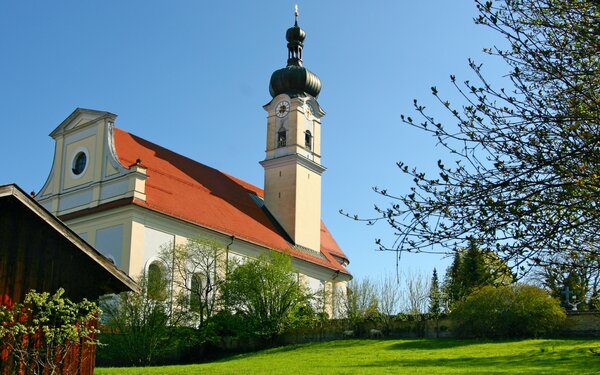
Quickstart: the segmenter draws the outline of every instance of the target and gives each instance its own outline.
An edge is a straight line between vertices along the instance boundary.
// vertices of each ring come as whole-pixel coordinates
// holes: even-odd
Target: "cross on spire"
[[[298,24],[297,22],[299,14],[298,5],[296,2],[295,7],[295,13],[294,11],[295,19],[295,26],[299,25]]]

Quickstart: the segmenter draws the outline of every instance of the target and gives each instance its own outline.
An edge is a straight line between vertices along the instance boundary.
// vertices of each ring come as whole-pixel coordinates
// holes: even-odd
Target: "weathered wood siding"
[[[61,287],[65,290],[65,296],[74,301],[79,301],[85,297],[92,300],[103,294],[122,290],[106,271],[62,235],[51,228],[34,212],[24,209],[19,201],[15,199],[5,198],[0,201],[0,295],[13,301],[22,301],[28,290],[54,292]]]

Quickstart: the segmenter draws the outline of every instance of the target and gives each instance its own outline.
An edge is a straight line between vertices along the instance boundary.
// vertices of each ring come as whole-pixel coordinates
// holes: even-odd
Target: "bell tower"
[[[260,162],[265,171],[264,184],[265,195],[264,200],[266,207],[287,233],[295,244],[320,252],[321,220],[321,176],[325,169],[321,164],[321,118],[325,114],[317,101],[321,86],[320,78],[303,66],[302,55],[303,43],[307,33],[297,25],[298,12],[296,8],[294,26],[288,29],[286,34],[288,53],[287,66],[274,72],[271,77],[269,89],[272,100],[263,107],[268,113],[266,151],[266,159]]]

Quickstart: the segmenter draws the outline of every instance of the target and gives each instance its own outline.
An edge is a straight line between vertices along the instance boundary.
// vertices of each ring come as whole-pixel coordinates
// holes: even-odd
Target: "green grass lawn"
[[[302,374],[480,374],[600,374],[600,340],[582,339],[505,341],[499,342],[472,340],[437,339],[415,339],[411,340],[344,340],[297,345],[266,350],[254,353],[234,356],[207,364],[139,368],[97,368],[95,373],[99,375],[120,374]]]

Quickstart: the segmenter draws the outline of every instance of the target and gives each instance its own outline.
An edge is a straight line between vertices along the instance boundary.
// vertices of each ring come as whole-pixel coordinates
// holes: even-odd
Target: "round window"
[[[77,176],[83,173],[85,169],[87,162],[87,155],[83,151],[79,151],[81,152],[78,152],[73,160],[72,169],[73,174]]]

